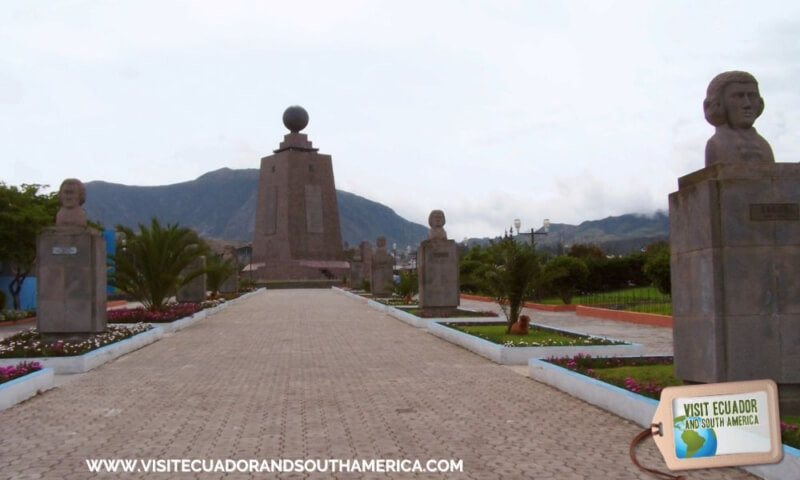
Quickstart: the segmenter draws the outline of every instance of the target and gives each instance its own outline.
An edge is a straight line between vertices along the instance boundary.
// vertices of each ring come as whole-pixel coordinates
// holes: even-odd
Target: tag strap
[[[635,457],[635,449],[638,443],[651,435],[661,435],[661,428],[659,424],[654,423],[649,427],[641,432],[632,440],[629,451],[631,460],[636,467],[645,472],[650,474],[656,478],[668,480],[685,480],[686,477],[682,476],[676,476],[653,469],[642,466]]]

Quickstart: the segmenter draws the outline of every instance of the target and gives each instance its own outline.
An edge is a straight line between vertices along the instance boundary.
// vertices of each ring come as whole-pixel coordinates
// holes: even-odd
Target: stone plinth
[[[420,307],[429,312],[446,314],[456,309],[460,303],[459,276],[457,247],[455,240],[437,239],[431,239],[421,242],[417,254],[419,297]]]
[[[207,285],[206,284],[206,275],[204,273],[195,277],[188,283],[179,289],[176,296],[177,302],[202,302],[206,300]],[[206,257],[198,257],[184,269],[183,275],[198,269],[204,269],[206,266]]]
[[[782,413],[800,414],[800,265],[800,164],[718,164],[679,178],[679,191],[670,195],[670,230],[674,347],[676,374],[686,381],[708,383],[771,378],[779,384]]]
[[[37,328],[39,332],[48,336],[67,338],[72,337],[82,337],[105,331],[106,327],[106,250],[105,241],[101,233],[91,228],[76,226],[46,227],[37,239]]]
[[[394,260],[385,249],[378,248],[372,258],[371,267],[371,291],[374,297],[390,297],[394,290],[393,272]]]
[[[363,262],[358,259],[350,261],[349,282],[351,288],[356,289],[360,289],[362,285],[364,278],[362,273],[364,266]]]

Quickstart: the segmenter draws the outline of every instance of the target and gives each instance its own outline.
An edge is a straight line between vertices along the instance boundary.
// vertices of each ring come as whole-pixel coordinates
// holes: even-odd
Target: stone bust
[[[58,196],[61,206],[56,216],[56,226],[74,226],[85,227],[87,223],[87,217],[85,211],[82,207],[86,199],[86,191],[82,182],[77,179],[71,178],[63,181],[59,190]]]
[[[447,240],[447,235],[445,229],[443,228],[446,222],[444,212],[441,210],[433,210],[429,215],[428,221],[430,228],[427,239],[432,240]]]
[[[378,250],[385,250],[386,248],[386,238],[383,236],[378,236],[376,240],[376,246]]]
[[[713,78],[708,86],[706,98],[703,103],[705,117],[708,122],[715,127],[715,133],[707,142],[705,156],[705,166],[722,163],[774,163],[773,152],[768,142],[758,134],[753,125],[764,109],[764,100],[760,95],[756,79],[750,73],[739,71],[728,71],[720,74]]]

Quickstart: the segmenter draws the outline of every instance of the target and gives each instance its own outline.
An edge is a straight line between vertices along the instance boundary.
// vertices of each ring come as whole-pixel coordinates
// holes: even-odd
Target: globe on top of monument
[[[304,129],[308,124],[309,120],[309,116],[306,110],[302,106],[294,105],[296,106],[291,106],[286,109],[283,115],[283,124],[293,133],[297,133]]]
[[[709,84],[706,97],[703,103],[704,114],[707,121],[715,127],[716,132],[707,142],[705,160],[706,166],[721,163],[774,163],[774,157],[769,143],[757,133],[753,125],[764,109],[764,101],[760,94],[757,81],[750,73],[739,71],[728,71],[715,76]]]

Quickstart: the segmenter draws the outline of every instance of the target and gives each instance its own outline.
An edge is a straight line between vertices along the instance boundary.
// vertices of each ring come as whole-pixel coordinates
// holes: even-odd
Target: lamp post
[[[543,225],[540,229],[536,230],[532,227],[530,232],[531,240],[531,244],[534,249],[535,247],[535,235],[547,235],[549,232],[550,223],[549,219],[544,219]],[[514,219],[514,226],[517,230],[517,234],[519,235],[519,229],[521,225],[520,219]]]
[[[532,247],[535,248],[535,235],[547,235],[549,232],[550,223],[549,219],[543,219],[543,226],[536,232],[532,227],[531,232],[531,239]]]

